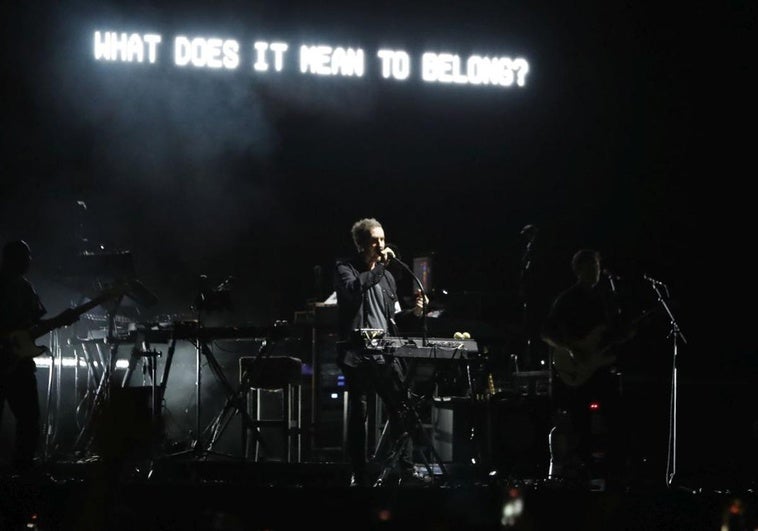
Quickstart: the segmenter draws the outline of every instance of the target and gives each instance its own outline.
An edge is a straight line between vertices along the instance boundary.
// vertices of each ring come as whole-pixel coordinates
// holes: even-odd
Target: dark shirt
[[[386,333],[393,335],[398,332],[394,318],[396,311],[400,309],[396,291],[396,282],[393,275],[387,270],[384,264],[378,263],[370,270],[361,256],[357,255],[350,259],[337,261],[336,268],[335,288],[337,293],[338,313],[338,328],[339,340],[344,343],[354,339],[353,334],[355,330],[369,328],[383,328]],[[354,350],[343,347],[338,350],[338,364],[342,364],[348,351]]]
[[[21,329],[29,328],[40,321],[46,310],[31,283],[23,276],[8,276],[0,274],[0,331],[6,333]]]
[[[597,285],[590,287],[580,283],[576,283],[557,296],[546,319],[542,335],[560,344],[567,344],[584,338],[597,327],[605,327],[610,330],[616,325],[613,313],[606,293]]]
[[[10,276],[0,273],[0,338],[7,334],[20,330],[27,329],[38,323],[46,311],[36,291],[28,280],[23,276],[16,275]],[[35,370],[35,364],[32,358],[20,360],[17,367],[26,367],[26,370]],[[0,340],[0,350],[4,343]],[[0,351],[0,361],[4,353]]]
[[[354,339],[354,331],[359,329],[374,328],[383,328],[387,335],[398,336],[402,330],[408,329],[415,320],[413,308],[407,309],[402,308],[397,292],[397,283],[394,276],[383,263],[378,263],[370,270],[360,254],[350,259],[337,261],[336,266],[335,285],[338,307],[338,333],[340,342],[344,344]],[[342,364],[344,360],[345,348],[338,348],[337,364]]]
[[[382,263],[378,263],[370,271],[360,255],[351,259],[337,261],[336,268],[335,290],[337,294],[339,333],[342,340],[347,340],[353,330],[359,328],[367,328],[367,316],[368,308],[366,304],[367,291],[377,285],[381,290],[381,295],[377,303],[387,312],[386,317],[391,319],[390,310],[394,308],[397,299],[395,279]]]

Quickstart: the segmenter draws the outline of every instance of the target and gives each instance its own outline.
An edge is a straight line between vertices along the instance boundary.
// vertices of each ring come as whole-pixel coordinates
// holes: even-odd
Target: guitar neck
[[[53,318],[49,320],[32,327],[29,332],[32,340],[41,337],[55,329],[70,323],[60,321],[61,316],[65,314],[72,319],[77,318],[81,315],[101,304],[113,296],[107,293],[104,293],[74,308],[65,311]]]

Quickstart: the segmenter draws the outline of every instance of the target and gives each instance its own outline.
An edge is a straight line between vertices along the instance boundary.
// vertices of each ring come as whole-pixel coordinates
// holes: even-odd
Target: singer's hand
[[[380,262],[386,264],[393,258],[395,258],[395,254],[393,250],[391,248],[387,247],[379,251],[380,258],[379,259]]]
[[[416,317],[419,317],[423,315],[424,307],[428,305],[429,299],[423,293],[421,290],[416,290],[416,296],[415,305],[413,309],[413,312]]]

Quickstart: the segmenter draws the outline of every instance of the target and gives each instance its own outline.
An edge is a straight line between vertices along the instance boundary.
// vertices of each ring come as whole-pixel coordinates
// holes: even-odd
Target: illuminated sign
[[[286,42],[257,40],[244,45],[235,39],[212,36],[198,36],[176,35],[170,47],[171,60],[176,67],[204,69],[231,70],[246,68],[259,75],[283,72],[289,68],[305,75],[348,77],[363,77],[368,68],[373,68],[382,79],[404,81],[416,76],[426,83],[508,87],[525,87],[529,63],[523,57],[493,56],[474,54],[463,56],[452,52],[428,51],[421,54],[415,64],[408,52],[398,49],[380,49],[373,55],[359,47],[318,44],[303,44],[292,46]],[[132,33],[108,31],[94,31],[93,55],[97,61],[127,63],[158,64],[162,59],[163,36],[155,33]]]

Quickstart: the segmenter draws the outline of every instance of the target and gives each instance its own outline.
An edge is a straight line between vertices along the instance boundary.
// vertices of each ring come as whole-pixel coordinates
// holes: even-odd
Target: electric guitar
[[[30,328],[11,331],[7,333],[0,333],[0,378],[10,373],[20,361],[36,357],[48,351],[48,347],[36,345],[35,340],[41,337],[55,329],[69,325],[78,320],[79,316],[110,299],[123,295],[126,291],[126,286],[119,285],[104,290],[94,298],[76,307],[67,309],[54,317]]]
[[[589,380],[600,368],[613,364],[618,357],[611,352],[612,348],[633,338],[636,334],[636,326],[658,310],[648,310],[630,322],[614,331],[609,330],[606,325],[601,325],[594,328],[582,339],[574,342],[569,347],[557,345],[551,341],[545,340],[551,347],[552,364],[555,369],[557,377],[569,387],[579,387]]]

